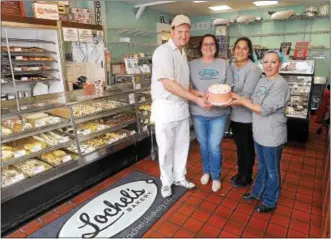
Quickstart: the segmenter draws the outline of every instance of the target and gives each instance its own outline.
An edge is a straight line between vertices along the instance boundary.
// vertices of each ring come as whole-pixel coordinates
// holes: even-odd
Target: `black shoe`
[[[256,200],[258,199],[254,197],[250,194],[252,193],[246,193],[244,194],[243,195],[243,199],[248,200],[246,201],[251,201]]]
[[[246,187],[250,185],[253,181],[251,177],[250,177],[243,176],[239,177],[235,180],[232,181],[232,185],[235,187]]]
[[[255,211],[262,213],[264,213],[271,212],[275,210],[275,208],[272,208],[265,205],[261,203],[259,204],[255,207]]]
[[[232,176],[230,180],[231,180],[231,182],[238,179],[240,176],[240,175],[238,172],[236,175]]]

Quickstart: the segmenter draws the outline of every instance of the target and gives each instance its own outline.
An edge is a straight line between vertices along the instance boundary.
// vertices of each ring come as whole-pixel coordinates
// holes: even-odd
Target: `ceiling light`
[[[232,9],[230,6],[226,5],[221,5],[217,6],[209,7],[211,10],[216,11],[227,10]]]
[[[195,3],[203,3],[208,1],[192,1]]]
[[[257,6],[263,6],[274,5],[278,4],[278,1],[254,1],[253,4],[255,4]]]

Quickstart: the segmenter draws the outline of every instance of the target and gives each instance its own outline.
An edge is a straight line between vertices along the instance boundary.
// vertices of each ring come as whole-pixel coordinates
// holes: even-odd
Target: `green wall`
[[[108,1],[106,4],[106,19],[108,30],[108,47],[112,54],[112,58],[116,60],[120,59],[124,53],[134,53],[143,52],[147,53],[152,54],[156,47],[157,46],[137,46],[133,47],[132,44],[114,44],[111,42],[118,42],[120,37],[130,37],[131,42],[138,43],[142,43],[157,44],[157,35],[139,36],[128,35],[122,34],[118,34],[116,30],[109,29],[111,28],[133,28],[142,29],[150,31],[156,32],[156,24],[159,20],[161,15],[165,16],[165,20],[167,21],[169,17],[173,17],[171,15],[158,12],[150,10],[146,8],[140,19],[136,21],[136,13],[137,9],[135,9],[133,4],[130,4],[122,2],[112,2]]]
[[[259,16],[264,18],[259,24],[259,22],[247,24],[234,24],[229,26],[230,44],[232,46],[237,38],[241,35],[249,36],[261,34],[281,33],[285,33],[284,36],[250,37],[254,45],[262,45],[268,48],[279,48],[281,42],[286,41],[292,42],[292,47],[291,52],[292,54],[296,41],[301,41],[306,40],[311,42],[311,46],[323,46],[327,48],[325,50],[319,49],[311,49],[309,53],[309,57],[317,56],[321,54],[326,55],[328,59],[316,59],[316,75],[325,76],[330,77],[330,33],[320,34],[311,34],[312,31],[330,31],[330,17],[301,20],[290,20],[282,21],[262,22],[271,19],[266,9],[261,10],[250,10],[234,13],[227,13],[215,14],[210,16],[192,17],[191,19],[193,24],[192,33],[193,36],[200,36],[209,33],[215,33],[215,29],[210,24],[214,18],[236,19],[238,16],[242,15]],[[274,8],[270,9],[273,11],[281,11],[291,9],[300,14],[304,12],[306,6],[288,6],[290,7]],[[297,35],[286,35],[286,33],[291,33],[294,32],[305,32],[305,34]]]

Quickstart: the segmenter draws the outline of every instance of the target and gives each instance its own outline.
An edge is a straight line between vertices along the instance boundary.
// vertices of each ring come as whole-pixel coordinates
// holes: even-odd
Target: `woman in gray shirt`
[[[200,151],[202,158],[202,162],[203,174],[201,178],[201,182],[203,185],[207,184],[211,176],[213,182],[212,187],[212,191],[217,192],[221,187],[220,177],[221,173],[222,158],[221,143],[223,138],[226,125],[230,111],[230,107],[212,107],[208,110],[202,108],[196,104],[192,103],[190,108],[195,130],[200,147]],[[210,86],[217,83],[222,84],[227,84],[231,86],[233,82],[233,77],[230,65],[225,60],[217,58],[219,49],[215,36],[208,33],[207,35],[203,36],[199,46],[199,48],[202,58],[194,60],[189,63],[190,71],[190,77],[191,85],[190,92],[200,97],[204,97]]]
[[[259,212],[269,212],[275,209],[279,197],[281,184],[280,173],[280,163],[283,147],[287,140],[287,118],[285,114],[286,106],[289,100],[289,89],[287,83],[283,77],[279,74],[279,70],[282,64],[282,59],[281,54],[277,51],[270,51],[265,53],[263,60],[263,68],[266,76],[261,78],[258,83],[251,98],[251,100],[233,93],[234,100],[233,105],[241,105],[253,111],[253,116],[252,120],[253,128],[253,136],[255,143],[255,148],[257,153],[259,166],[257,176],[252,191],[243,195],[243,198],[247,200],[260,200],[261,203],[256,206],[255,210]]]
[[[238,106],[233,106],[230,116],[232,132],[237,149],[237,174],[230,179],[234,187],[246,187],[252,183],[252,176],[255,157],[254,143],[252,129],[252,111],[246,107]],[[231,65],[232,69],[234,82],[233,91],[234,92],[241,96],[249,99],[253,92],[258,81],[261,77],[262,73],[258,66],[253,61],[253,49],[251,40],[246,37],[242,37],[237,39],[234,45],[233,51],[235,59],[235,62]]]

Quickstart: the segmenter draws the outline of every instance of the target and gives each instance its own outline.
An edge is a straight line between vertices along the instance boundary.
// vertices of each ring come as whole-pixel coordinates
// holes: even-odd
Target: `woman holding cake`
[[[217,58],[219,50],[215,35],[207,34],[202,37],[199,46],[199,50],[202,57],[194,60],[189,63],[190,69],[190,77],[191,83],[190,92],[198,96],[204,97],[212,103],[218,105],[224,105],[221,107],[213,107],[210,109],[204,109],[195,104],[191,103],[191,113],[197,138],[200,145],[200,151],[202,158],[203,175],[201,178],[201,184],[206,185],[211,177],[213,181],[212,186],[212,191],[217,192],[221,187],[221,183],[220,179],[222,160],[221,144],[224,134],[225,128],[230,112],[228,105],[229,99],[231,102],[231,89],[230,87],[233,83],[233,77],[230,65],[225,60]],[[211,92],[209,97],[207,91]]]
[[[274,210],[276,206],[279,197],[281,184],[280,173],[280,163],[283,147],[287,140],[287,127],[286,123],[287,119],[285,112],[286,106],[289,100],[289,90],[286,80],[278,73],[282,64],[282,55],[277,51],[267,51],[263,59],[263,66],[266,76],[261,78],[257,85],[250,100],[237,94],[233,93],[233,98],[236,100],[231,104],[236,105],[241,105],[253,111],[252,126],[253,124],[253,136],[255,143],[255,148],[257,153],[259,166],[255,183],[251,192],[243,195],[244,200],[260,200],[260,204],[256,206],[255,210],[259,212],[269,212]]]
[[[237,149],[237,174],[230,179],[234,187],[246,187],[252,183],[252,176],[255,157],[254,143],[252,129],[252,113],[250,109],[240,106],[233,106],[230,116],[230,123],[234,139]],[[250,99],[251,95],[252,95],[258,81],[261,77],[262,73],[258,66],[253,61],[253,49],[251,40],[246,37],[237,38],[233,48],[233,53],[236,61],[231,65],[233,74],[234,82],[233,92],[234,92],[243,97]]]

